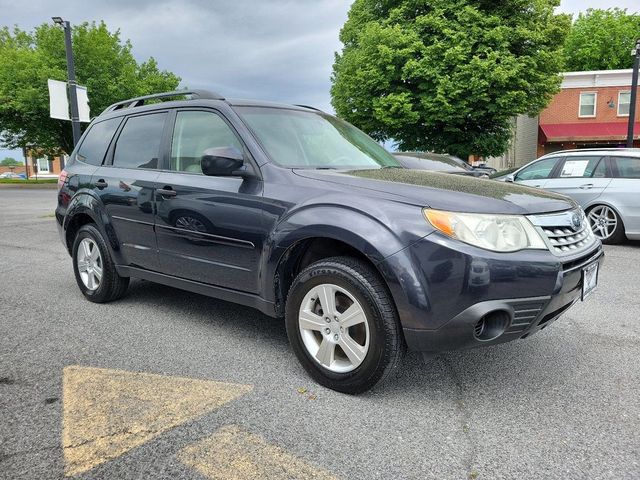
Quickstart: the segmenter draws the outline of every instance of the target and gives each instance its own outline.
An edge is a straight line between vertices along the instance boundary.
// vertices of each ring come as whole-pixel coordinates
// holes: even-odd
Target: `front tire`
[[[125,294],[129,284],[129,278],[119,276],[117,272],[106,243],[98,229],[92,224],[82,225],[76,235],[72,249],[73,267],[77,283],[84,296],[89,300],[95,303],[105,303],[120,298]]]
[[[314,263],[303,270],[294,281],[288,295],[286,305],[286,324],[288,337],[296,356],[310,376],[323,386],[345,393],[358,394],[368,390],[381,381],[397,366],[406,347],[401,332],[396,308],[386,286],[376,271],[363,261],[349,257],[334,257]]]

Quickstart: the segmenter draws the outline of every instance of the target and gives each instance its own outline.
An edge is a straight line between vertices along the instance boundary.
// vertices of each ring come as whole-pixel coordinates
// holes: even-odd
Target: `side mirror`
[[[236,148],[232,146],[224,147],[212,148],[205,150],[201,158],[201,168],[204,175],[213,176],[244,176],[247,170],[243,168],[244,164],[244,158],[242,153]]]
[[[515,176],[512,174],[510,174],[506,176],[505,181],[506,182],[510,183],[514,183],[515,181]]]

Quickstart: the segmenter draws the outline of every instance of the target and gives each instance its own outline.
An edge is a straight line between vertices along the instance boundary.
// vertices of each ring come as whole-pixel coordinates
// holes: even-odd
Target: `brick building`
[[[42,155],[38,155],[32,151],[26,151],[26,167],[25,164],[10,167],[6,166],[0,166],[0,174],[7,172],[12,172],[18,174],[24,174],[27,169],[29,178],[38,176],[49,177],[54,177],[59,175],[62,169],[62,162],[60,157],[51,157]]]
[[[621,70],[574,72],[564,73],[561,90],[553,99],[549,105],[539,116],[538,141],[537,156],[564,149],[618,147],[624,147],[626,142],[628,119],[630,103],[632,69]],[[634,146],[640,147],[640,121],[636,121],[634,132]],[[640,116],[640,98],[636,109]]]

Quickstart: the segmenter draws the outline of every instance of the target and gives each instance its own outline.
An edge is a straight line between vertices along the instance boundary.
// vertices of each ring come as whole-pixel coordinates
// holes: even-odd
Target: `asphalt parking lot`
[[[640,243],[608,247],[598,289],[584,304],[578,304],[552,326],[526,340],[479,350],[441,354],[425,363],[420,355],[408,354],[401,370],[385,383],[362,397],[345,396],[313,384],[298,364],[288,346],[284,324],[250,309],[142,281],[133,281],[126,298],[108,305],[95,305],[84,300],[74,281],[70,259],[58,239],[53,216],[55,190],[0,190],[0,478],[258,478],[575,479],[640,479]]]

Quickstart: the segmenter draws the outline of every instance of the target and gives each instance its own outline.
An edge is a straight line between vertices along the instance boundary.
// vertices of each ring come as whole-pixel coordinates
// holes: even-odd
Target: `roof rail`
[[[294,106],[305,108],[313,110],[324,113],[325,112],[320,109],[312,106],[300,104],[295,104]]]
[[[629,148],[625,147],[621,148],[617,147],[605,147],[601,148],[594,148],[574,149],[560,150],[546,154],[543,156],[552,155],[557,155],[567,153],[592,152],[603,151],[636,151],[640,149],[636,148]]]
[[[160,93],[137,97],[130,99],[114,103],[105,109],[102,114],[126,108],[131,108],[144,105],[148,100],[174,97],[181,96],[189,96],[193,99],[201,99],[222,100],[226,99],[217,93],[206,90],[193,89],[195,90],[173,91]]]

